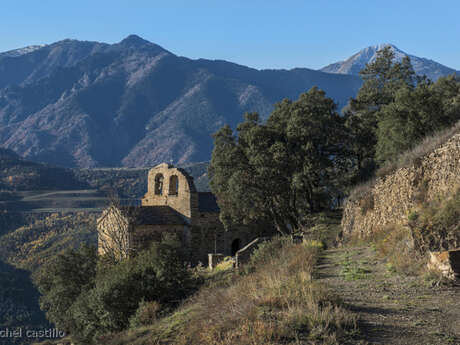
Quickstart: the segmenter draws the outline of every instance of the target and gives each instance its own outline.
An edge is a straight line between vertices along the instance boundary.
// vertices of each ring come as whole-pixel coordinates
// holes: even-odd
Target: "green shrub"
[[[96,263],[93,259],[92,270],[84,276],[82,268],[85,257],[72,253],[58,258],[57,267],[62,269],[55,269],[38,281],[43,297],[42,306],[46,308],[49,319],[62,329],[66,330],[76,340],[82,343],[91,343],[97,340],[99,336],[108,333],[117,332],[127,328],[132,323],[141,323],[152,317],[162,310],[177,306],[180,301],[195,291],[199,281],[193,278],[190,270],[185,267],[180,244],[175,242],[167,240],[161,243],[154,243],[149,250],[139,253],[136,257],[114,264],[100,261],[96,268]]]
[[[411,222],[415,222],[418,218],[419,216],[417,212],[415,211],[413,211],[408,214],[408,220]]]
[[[64,253],[59,255],[52,261],[43,267],[36,277],[35,282],[41,294],[40,303],[41,309],[45,311],[48,319],[55,324],[62,330],[69,332],[73,326],[72,318],[69,315],[68,311],[72,305],[82,292],[93,288],[96,271],[97,256],[95,247],[82,246],[79,250],[69,250]]]
[[[130,327],[134,328],[137,327],[153,324],[157,319],[159,315],[161,310],[161,306],[158,302],[154,301],[148,302],[142,300],[135,314],[131,317],[130,322]]]
[[[254,251],[250,258],[249,262],[245,267],[245,272],[251,272],[255,270],[257,266],[262,266],[270,262],[275,258],[279,257],[281,248],[287,245],[292,243],[292,239],[287,236],[280,236],[272,238],[272,239],[261,244]]]

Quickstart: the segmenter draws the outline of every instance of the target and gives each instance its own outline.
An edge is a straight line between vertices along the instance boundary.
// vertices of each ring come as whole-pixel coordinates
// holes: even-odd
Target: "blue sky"
[[[364,0],[337,1],[257,0],[182,0],[149,1],[95,0],[61,1],[49,0],[1,0],[0,5],[0,52],[33,44],[50,43],[67,38],[115,43],[132,33],[136,34],[169,50],[175,54],[195,58],[222,59],[257,68],[283,68],[306,67],[315,69],[347,57],[367,46],[380,43],[392,43],[408,53],[432,59],[460,71],[460,1]]]

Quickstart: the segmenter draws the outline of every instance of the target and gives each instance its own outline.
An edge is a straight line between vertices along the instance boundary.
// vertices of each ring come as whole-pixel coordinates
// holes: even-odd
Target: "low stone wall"
[[[208,254],[208,266],[210,270],[213,270],[217,265],[223,261],[224,261],[225,256],[223,254],[219,254],[219,253],[217,254]]]
[[[418,160],[410,167],[398,169],[395,173],[378,179],[370,190],[360,197],[345,203],[342,221],[343,238],[353,236],[364,237],[379,230],[387,224],[407,225],[408,215],[420,199],[427,200],[445,195],[454,188],[460,184],[460,133],[457,133],[439,148]]]

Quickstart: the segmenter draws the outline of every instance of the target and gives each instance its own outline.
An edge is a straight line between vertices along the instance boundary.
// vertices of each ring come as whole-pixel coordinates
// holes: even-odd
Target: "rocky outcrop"
[[[398,169],[392,174],[380,178],[365,192],[361,196],[349,199],[345,205],[342,221],[343,237],[353,236],[364,237],[375,232],[389,224],[407,225],[410,212],[416,207],[417,202],[422,200],[426,201],[443,196],[460,184],[460,133],[458,132],[439,147],[430,153],[420,158],[417,158],[411,166]]]

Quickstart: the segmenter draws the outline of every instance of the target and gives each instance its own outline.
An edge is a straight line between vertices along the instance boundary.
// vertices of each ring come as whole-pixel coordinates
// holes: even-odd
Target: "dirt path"
[[[376,256],[374,251],[370,248],[343,248],[326,250],[321,257],[316,271],[317,279],[324,282],[342,298],[347,307],[359,315],[359,324],[360,332],[354,344],[383,344],[387,345],[398,344],[421,345],[460,345],[460,286],[442,287],[427,287],[419,278],[403,276],[390,272],[384,262]]]

